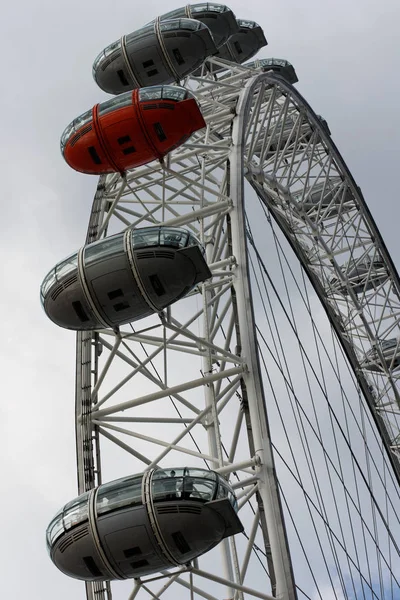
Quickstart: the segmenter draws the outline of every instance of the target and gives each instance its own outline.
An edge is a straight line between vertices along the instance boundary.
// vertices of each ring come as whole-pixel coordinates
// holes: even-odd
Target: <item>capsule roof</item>
[[[230,8],[225,5],[206,2],[205,3],[193,4],[170,11],[164,14],[160,18],[161,21],[184,16],[189,18],[198,20],[205,24],[210,30],[217,48],[226,43],[230,36],[237,32],[239,27],[234,14]]]
[[[185,18],[162,21],[158,18],[153,22],[136,31],[124,36],[119,40],[106,47],[96,58],[93,65],[93,76],[100,88],[109,93],[118,94],[128,90],[155,84],[167,84],[184,78],[201,65],[204,60],[217,50],[210,31],[206,25],[198,20]]]
[[[252,21],[237,19],[238,31],[230,37],[228,41],[218,49],[214,56],[235,63],[241,64],[253,57],[262,47],[267,45],[267,41],[261,27],[256,22]],[[226,70],[225,68],[217,65],[206,66],[213,73]],[[200,68],[193,75],[198,76],[201,72]]]
[[[258,59],[245,65],[245,67],[262,69],[263,71],[267,71],[271,70],[278,73],[283,77],[291,84],[297,83],[298,79],[296,73],[292,64],[288,61],[284,59],[272,58],[266,58],[262,59]]]
[[[97,174],[122,171],[145,164],[153,160],[161,158],[187,140],[193,132],[204,127],[205,123],[197,103],[190,92],[178,86],[152,86],[131,92],[127,92],[100,104],[85,112],[69,124],[61,136],[61,151],[67,163],[73,168],[81,172]]]

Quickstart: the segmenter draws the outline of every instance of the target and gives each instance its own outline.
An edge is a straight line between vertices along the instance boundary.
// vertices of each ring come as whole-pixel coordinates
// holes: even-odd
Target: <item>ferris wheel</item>
[[[79,117],[63,132],[62,149],[66,160],[77,170],[101,174],[93,203],[85,246],[52,269],[42,285],[42,299],[47,315],[59,325],[77,330],[76,363],[76,435],[79,496],[63,507],[48,527],[48,545],[53,560],[62,571],[86,581],[87,599],[202,598],[395,598],[400,586],[395,564],[399,564],[399,396],[400,350],[398,274],[360,191],[332,140],[327,122],[313,111],[293,85],[298,78],[286,60],[267,59],[241,64],[266,43],[259,25],[236,19],[227,7],[205,4],[179,9],[108,47],[95,61],[95,79],[102,88],[119,95]],[[129,120],[129,135],[118,128]],[[158,52],[149,56],[149,38]],[[145,77],[159,77],[150,88]],[[213,33],[210,13],[219,28]]]

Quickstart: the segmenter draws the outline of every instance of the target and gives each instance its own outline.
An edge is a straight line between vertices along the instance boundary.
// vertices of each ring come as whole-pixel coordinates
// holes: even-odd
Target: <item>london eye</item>
[[[61,145],[65,159],[75,170],[100,175],[83,246],[56,264],[42,282],[41,297],[46,314],[58,325],[76,331],[76,443],[78,486],[48,526],[49,554],[59,570],[85,581],[87,599],[182,598],[396,598],[399,593],[399,455],[400,279],[361,191],[332,139],[327,115],[318,115],[298,91],[296,71],[288,60],[254,56],[267,42],[259,24],[238,18],[225,6],[207,3],[175,10],[105,48],[94,61],[95,82],[116,97],[78,116],[65,130]]]

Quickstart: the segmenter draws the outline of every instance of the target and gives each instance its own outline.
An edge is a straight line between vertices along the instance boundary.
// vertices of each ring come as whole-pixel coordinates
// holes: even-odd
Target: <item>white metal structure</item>
[[[399,311],[400,280],[359,190],[323,123],[297,91],[278,76],[213,59],[209,61],[228,67],[218,79],[189,79],[185,84],[194,90],[208,126],[160,164],[153,163],[131,172],[124,178],[117,174],[100,178],[89,223],[87,243],[131,225],[139,227],[153,224],[182,225],[194,231],[204,242],[213,279],[162,314],[119,329],[77,334],[76,425],[79,493],[103,481],[156,466],[205,465],[226,475],[239,495],[240,516],[247,529],[244,536],[226,540],[221,547],[192,565],[140,581],[111,584],[86,584],[87,597],[91,600],[117,598],[261,598],[311,597],[311,590],[299,589],[295,564],[293,572],[275,468],[263,388],[264,370],[260,365],[259,348],[250,284],[247,236],[252,240],[245,218],[244,197],[247,180],[286,236],[324,306],[372,414],[388,466],[382,468],[386,476],[390,467],[395,474],[393,488],[400,482],[399,451],[399,395],[397,354],[400,350]],[[377,511],[388,528],[386,549],[379,551],[379,564],[385,566],[398,550],[391,534],[389,508],[385,516]],[[345,544],[345,535],[326,525],[328,508],[319,504],[331,546]],[[350,549],[346,552],[350,573],[356,561],[364,587],[363,560]],[[383,356],[382,342],[396,338],[392,354]],[[358,597],[380,597],[373,590]],[[255,256],[260,257],[264,249],[258,245]],[[289,514],[285,503],[286,522]]]

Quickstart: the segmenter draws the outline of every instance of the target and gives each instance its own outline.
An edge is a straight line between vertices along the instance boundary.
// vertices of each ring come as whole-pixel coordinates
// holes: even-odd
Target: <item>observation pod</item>
[[[207,26],[210,30],[217,48],[226,43],[230,36],[237,32],[239,28],[237,21],[234,14],[230,8],[225,5],[205,2],[207,3],[192,4],[169,12],[164,14],[160,17],[160,21],[182,17],[198,20]]]
[[[271,70],[280,75],[290,84],[294,84],[298,82],[298,79],[294,68],[292,64],[288,61],[284,59],[272,58],[268,58],[264,59],[257,59],[254,61],[246,64],[245,66],[249,68],[261,69],[264,73]]]
[[[344,213],[354,208],[354,199],[351,191],[349,187],[345,187],[343,180],[339,177],[335,176],[326,181],[318,183],[311,188],[305,195],[303,200],[303,192],[294,195],[294,199],[303,210],[308,213],[309,218],[313,218],[317,209],[325,219],[336,217],[339,213]]]
[[[166,471],[158,469],[103,484],[68,503],[58,512],[49,525],[46,534],[47,546],[51,559],[60,570],[69,576],[87,581],[136,578],[168,568],[185,564],[216,546],[223,539],[244,530],[237,514],[238,508],[236,498],[229,484],[215,472],[201,469],[177,468]]]
[[[97,105],[74,120],[64,131],[61,138],[61,151],[66,162],[75,170],[89,174],[100,174],[125,171],[163,157],[169,152],[181,145],[196,131],[206,126],[198,105],[192,94],[183,88],[175,86],[152,86],[124,94]]]
[[[214,56],[232,62],[241,64],[253,57],[262,47],[267,45],[267,41],[265,37],[262,29],[256,22],[237,19],[238,29],[237,33],[233,34],[225,44],[218,49]],[[214,65],[207,65],[206,69],[212,73],[215,73],[226,70],[226,67]],[[194,76],[200,76],[203,70],[200,68],[193,73]]]
[[[201,65],[205,59],[217,50],[210,31],[202,22],[192,19],[175,19],[161,22],[159,18],[153,22],[138,30],[123,37],[103,50],[94,61],[93,68],[93,77],[101,89],[112,94],[119,94],[128,90],[153,85],[170,83],[184,78]]]
[[[361,362],[361,366],[365,369],[374,372],[382,372],[383,368],[383,364],[388,368],[394,369],[400,366],[400,340],[393,338],[392,339],[380,341],[373,345],[370,350],[366,353],[364,360]]]
[[[300,126],[300,131],[298,131],[297,120],[299,116],[290,116],[285,122],[282,131],[282,124],[278,123],[276,127],[274,126],[270,127],[270,136],[271,140],[266,155],[268,159],[274,156],[276,152],[283,151],[289,140],[288,148],[291,153],[292,151],[292,147],[297,141],[306,144],[310,142],[314,129],[308,121],[303,121]],[[330,135],[330,130],[327,122],[322,116],[318,115],[320,123],[327,134]],[[317,134],[316,143],[322,142],[321,137]]]
[[[356,294],[362,293],[377,287],[386,281],[389,277],[383,260],[379,257],[375,258],[368,255],[360,261],[354,260],[350,261],[347,265],[343,266],[342,269],[348,280],[348,285],[346,286],[340,283],[339,292],[344,295],[348,295],[350,287]],[[332,286],[338,286],[339,280],[333,277],[330,282]]]
[[[59,326],[74,330],[90,330],[116,326],[137,320],[162,310],[186,295],[197,284],[212,276],[205,260],[204,248],[193,234],[181,228],[161,227],[148,227],[139,229],[130,228],[123,232],[88,245],[56,265],[45,278],[41,287],[41,302],[48,317]]]

